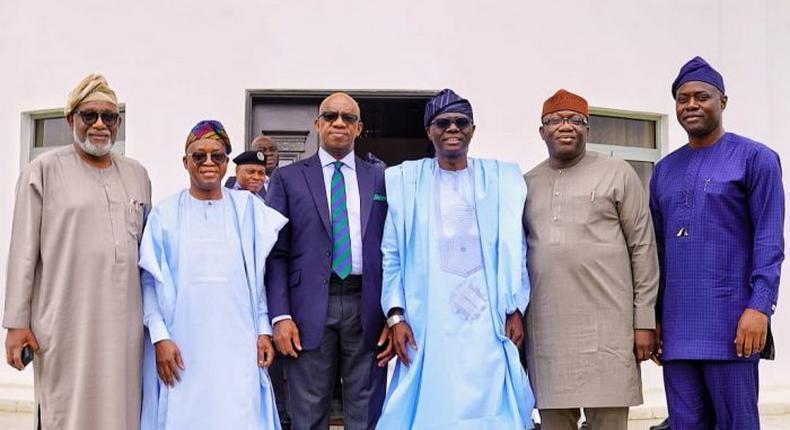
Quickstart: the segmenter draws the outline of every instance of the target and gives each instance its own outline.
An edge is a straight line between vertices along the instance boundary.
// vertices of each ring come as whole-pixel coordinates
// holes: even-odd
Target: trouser
[[[611,408],[584,408],[586,419],[592,430],[627,430],[628,415],[629,411],[629,407],[615,407]],[[541,420],[541,430],[577,430],[581,412],[580,408],[571,408],[567,409],[539,409]]]
[[[744,429],[759,430],[759,413],[757,404],[759,380],[758,375],[758,361],[713,361],[691,360],[673,360],[664,362],[663,372],[671,430],[740,430]]]
[[[286,359],[287,384],[289,392],[289,410],[293,430],[325,430],[329,428],[330,409],[335,378],[339,365],[342,381],[344,422],[346,430],[365,430],[374,428],[382,408],[386,379],[386,368],[379,368],[375,361],[376,350],[366,348],[363,337],[360,307],[361,299],[360,288],[339,288],[334,278],[330,287],[326,326],[320,346],[313,350],[300,352],[298,357]]]
[[[278,353],[273,364],[267,369],[271,380],[275,396],[276,404],[281,424],[285,424],[290,422],[287,404],[288,393],[285,381],[285,366],[284,364],[286,356]]]

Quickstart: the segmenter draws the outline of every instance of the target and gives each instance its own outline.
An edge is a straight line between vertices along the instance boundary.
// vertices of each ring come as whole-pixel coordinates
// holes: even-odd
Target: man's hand
[[[761,312],[750,308],[746,308],[739,320],[735,342],[737,356],[747,358],[754,354],[760,353],[765,346],[767,338],[768,316]]]
[[[406,321],[403,321],[391,327],[392,335],[392,341],[396,353],[398,357],[404,365],[409,366],[411,363],[408,348],[410,347],[416,351],[417,347],[412,331],[409,325]]]
[[[507,316],[506,320],[506,324],[505,331],[507,337],[514,343],[516,347],[520,347],[523,340],[524,334],[524,324],[522,315],[520,311],[516,310],[515,312]]]
[[[170,340],[166,339],[158,342],[154,345],[156,358],[157,371],[161,380],[167,385],[173,387],[180,379],[180,371],[186,370],[179,350],[176,344]]]
[[[274,361],[275,351],[271,339],[270,335],[259,335],[257,342],[257,353],[258,365],[261,367],[267,368],[271,366]]]
[[[382,331],[377,343],[377,346],[380,352],[377,354],[376,359],[379,367],[386,367],[391,358],[395,356],[392,337],[392,332],[386,325]]]
[[[654,330],[644,329],[634,329],[634,352],[637,363],[650,359],[655,349],[655,334]]]
[[[281,353],[295,358],[298,357],[297,351],[301,352],[302,348],[298,329],[295,323],[292,319],[284,319],[277,322],[274,327],[274,335],[273,337],[276,348]]]
[[[661,324],[657,322],[655,332],[654,350],[651,359],[656,365],[661,366],[663,365],[662,356],[662,351],[663,343],[661,335]]]
[[[8,329],[5,343],[7,363],[18,370],[23,370],[25,366],[23,365],[21,357],[23,348],[29,345],[34,353],[39,351],[39,346],[35,337],[31,329],[26,328],[22,329],[13,329]]]

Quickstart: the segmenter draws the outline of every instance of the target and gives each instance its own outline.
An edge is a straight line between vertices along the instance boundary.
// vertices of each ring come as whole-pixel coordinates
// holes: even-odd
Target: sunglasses
[[[454,124],[460,129],[465,129],[471,126],[473,121],[468,118],[464,117],[457,117],[453,118],[441,118],[433,120],[430,124],[435,126],[440,129],[445,130]]]
[[[108,126],[114,126],[117,122],[120,116],[120,114],[116,112],[108,111],[103,111],[101,112],[88,110],[86,111],[78,111],[77,113],[85,124],[89,126],[95,124],[100,116],[103,123]]]
[[[359,117],[357,115],[349,113],[342,113],[327,111],[319,114],[319,118],[330,123],[335,122],[340,117],[344,123],[350,125],[354,125],[359,121]]]
[[[186,155],[191,158],[195,165],[200,165],[206,163],[209,157],[208,153],[200,151],[189,153]],[[223,164],[228,161],[228,156],[222,152],[217,151],[210,153],[210,157],[213,163],[217,165]]]

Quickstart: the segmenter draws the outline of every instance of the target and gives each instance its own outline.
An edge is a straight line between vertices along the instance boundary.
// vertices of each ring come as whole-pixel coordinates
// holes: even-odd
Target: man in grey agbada
[[[138,430],[140,417],[143,332],[138,247],[146,211],[150,208],[150,182],[146,171],[138,162],[112,152],[121,122],[116,95],[103,76],[92,74],[81,81],[69,96],[65,111],[66,119],[73,133],[74,143],[41,155],[24,168],[18,180],[9,255],[3,325],[8,330],[5,344],[7,363],[21,371],[24,367],[21,357],[24,346],[30,346],[34,354],[36,428],[67,430],[101,429],[106,430]]]

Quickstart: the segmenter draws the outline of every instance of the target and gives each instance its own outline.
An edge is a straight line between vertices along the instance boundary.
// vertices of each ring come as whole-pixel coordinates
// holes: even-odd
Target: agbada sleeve
[[[166,326],[156,287],[157,277],[161,279],[162,273],[160,264],[164,256],[160,221],[158,212],[154,210],[149,217],[144,231],[140,246],[140,260],[143,307],[143,323],[148,329],[152,344],[155,344],[161,340],[170,339],[170,335]]]
[[[267,288],[265,284],[266,257],[271,251],[278,238],[278,233],[290,221],[277,211],[266,206],[258,200],[253,200],[253,205],[260,205],[254,213],[261,219],[256,219],[256,236],[260,242],[256,244],[256,251],[263,254],[260,258],[256,256],[260,261],[257,265],[261,271],[260,275],[262,280],[258,294],[258,303],[256,304],[258,323],[258,335],[272,335],[272,325],[270,321],[267,293]]]
[[[385,175],[388,204],[388,210],[385,222],[381,245],[382,257],[382,283],[381,304],[385,317],[394,308],[406,309],[406,302],[403,281],[402,260],[404,256],[400,254],[402,248],[399,239],[403,227],[401,226],[403,213],[397,213],[401,209],[404,196],[402,189],[402,175],[400,165],[386,170]]]

